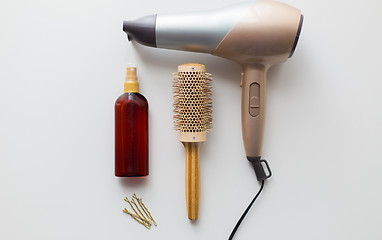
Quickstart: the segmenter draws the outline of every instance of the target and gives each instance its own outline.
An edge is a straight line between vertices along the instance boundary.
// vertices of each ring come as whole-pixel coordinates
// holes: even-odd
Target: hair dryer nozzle
[[[128,37],[129,41],[133,40],[136,41],[141,44],[144,45],[152,47],[157,47],[156,42],[156,36],[155,32],[156,24],[156,15],[150,15],[138,19],[136,20],[128,21],[124,21],[123,24],[123,31],[126,32]]]

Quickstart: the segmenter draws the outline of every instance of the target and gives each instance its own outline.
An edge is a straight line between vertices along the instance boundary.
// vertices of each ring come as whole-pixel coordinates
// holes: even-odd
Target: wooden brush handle
[[[199,142],[183,142],[186,150],[186,176],[185,180],[186,184],[186,200],[188,216],[189,220],[194,220],[198,219],[199,214],[200,196],[200,188],[199,155]]]

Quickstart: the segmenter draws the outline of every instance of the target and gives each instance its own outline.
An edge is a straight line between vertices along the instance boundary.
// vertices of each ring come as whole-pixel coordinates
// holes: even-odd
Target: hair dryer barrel
[[[300,32],[302,21],[302,16],[299,10],[282,3],[270,0],[256,0],[214,10],[184,13],[149,15],[136,20],[123,21],[123,30],[127,33],[129,40],[133,40],[143,45],[154,47],[195,52],[209,53],[233,60],[241,64],[259,62],[270,64],[284,61],[293,54]]]
[[[123,30],[128,34],[129,40],[134,40],[144,45],[154,47],[178,50],[207,53],[213,53],[223,39],[239,20],[242,16],[246,14],[254,3],[254,1],[248,2],[214,10],[184,13],[168,14],[162,14],[152,15],[130,21],[124,21],[123,26]]]

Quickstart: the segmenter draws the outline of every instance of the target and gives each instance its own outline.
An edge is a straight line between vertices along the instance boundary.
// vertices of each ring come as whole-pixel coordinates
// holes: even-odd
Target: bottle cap
[[[126,80],[124,84],[124,91],[125,93],[130,92],[139,92],[139,84],[137,80],[136,67],[128,67],[127,70],[126,76]]]

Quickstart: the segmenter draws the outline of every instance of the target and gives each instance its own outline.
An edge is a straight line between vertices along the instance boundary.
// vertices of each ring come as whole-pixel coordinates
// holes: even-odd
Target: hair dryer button
[[[249,108],[249,112],[252,117],[255,117],[259,115],[260,111],[260,85],[257,83],[253,83],[250,85]]]

